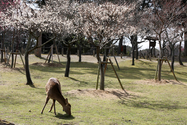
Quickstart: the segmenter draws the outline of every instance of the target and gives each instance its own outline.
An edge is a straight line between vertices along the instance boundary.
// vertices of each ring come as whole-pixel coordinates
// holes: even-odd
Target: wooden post
[[[158,67],[159,59],[158,61],[156,71],[155,76],[155,80],[157,80],[158,76]]]
[[[17,58],[17,54],[18,50],[17,49],[15,55],[14,68],[15,68]]]
[[[107,57],[106,62],[104,71],[104,75],[105,74],[107,66],[108,60],[108,59]]]
[[[24,69],[25,67],[25,66],[22,56],[21,52],[19,50],[20,57],[22,61],[23,65]]]
[[[51,47],[50,50],[46,59],[45,63],[46,63],[48,59],[50,54],[51,54]]]
[[[52,62],[53,64],[53,45],[51,45],[51,50]]]
[[[166,59],[166,60],[172,72],[175,79],[175,80],[179,82],[176,77],[173,70],[172,69],[169,62],[167,58]]]
[[[173,70],[172,69],[170,65],[169,60],[167,59],[167,57],[164,57],[164,59],[158,59],[158,63],[160,63],[161,66],[160,67],[162,66],[163,63],[163,61],[167,61],[168,65],[170,67],[171,71],[173,73],[173,76],[174,76],[175,80],[179,82],[176,77]],[[156,73],[155,73],[155,80],[159,79],[159,82],[161,80],[161,75],[159,76],[159,74],[158,74],[158,68],[159,68],[159,66],[158,66],[159,64],[157,64],[157,69],[156,69]],[[160,71],[160,72],[162,72]],[[158,78],[158,77],[160,77]],[[161,73],[160,73],[161,74]]]
[[[114,56],[115,61],[119,70],[120,70],[120,68],[117,61],[116,57]]]
[[[110,58],[109,59],[110,63],[117,78],[119,82],[122,89],[123,91],[124,89],[124,92],[128,95],[129,95],[125,90],[123,87],[121,82],[116,72],[112,62]]]
[[[60,62],[60,60],[58,50],[56,44],[55,47],[58,58],[59,64]]]

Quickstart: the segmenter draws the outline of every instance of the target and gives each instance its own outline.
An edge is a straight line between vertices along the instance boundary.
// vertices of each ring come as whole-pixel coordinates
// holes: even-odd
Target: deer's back
[[[56,99],[60,97],[61,95],[61,91],[60,82],[55,78],[50,78],[47,83],[46,86],[46,93],[48,97],[52,99]]]

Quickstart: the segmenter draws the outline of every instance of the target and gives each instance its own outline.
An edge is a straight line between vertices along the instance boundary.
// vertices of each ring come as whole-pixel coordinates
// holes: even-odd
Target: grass
[[[21,64],[21,61],[16,64],[16,69],[5,68],[5,66],[0,64],[0,119],[2,119],[15,124],[38,125],[44,124],[47,125],[54,124],[58,125],[65,124],[81,124],[79,125],[96,124],[136,124],[140,125],[149,124],[153,125],[156,124],[171,124],[175,125],[177,124],[182,125],[187,124],[187,85],[187,71],[186,62],[184,66],[176,65],[174,70],[179,81],[186,85],[176,84],[152,84],[136,83],[136,81],[141,80],[153,79],[155,74],[156,64],[154,61],[140,60],[136,60],[135,66],[131,66],[131,60],[124,60],[119,63],[121,70],[116,70],[124,87],[128,91],[132,92],[131,96],[121,99],[98,98],[96,97],[68,95],[66,92],[71,90],[82,89],[95,88],[98,64],[94,63],[90,63],[84,62],[80,63],[73,59],[71,66],[70,77],[68,78],[64,77],[65,65],[66,58],[61,57],[61,66],[56,67],[32,65],[33,63],[40,62],[44,62],[44,60],[31,55],[30,60],[31,77],[32,77],[35,87],[32,87],[25,85],[26,81],[25,74]],[[45,109],[43,114],[40,114],[45,101],[45,85],[50,77],[57,77],[61,83],[63,95],[68,98],[72,106],[72,117],[67,117],[58,103],[56,105],[57,115],[55,116],[53,112],[49,113],[48,111],[52,103],[51,100]],[[105,84],[106,88],[115,88],[120,89],[120,86],[111,67],[109,65],[106,73]],[[175,80],[169,69],[168,65],[163,64],[162,77],[164,79]],[[117,69],[116,64],[115,67]]]

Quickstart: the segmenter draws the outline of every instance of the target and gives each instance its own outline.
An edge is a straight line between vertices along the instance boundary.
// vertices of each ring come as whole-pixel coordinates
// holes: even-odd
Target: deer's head
[[[69,102],[68,104],[68,99],[66,97],[65,102],[65,106],[63,107],[63,111],[65,111],[70,117],[71,113],[71,106]]]

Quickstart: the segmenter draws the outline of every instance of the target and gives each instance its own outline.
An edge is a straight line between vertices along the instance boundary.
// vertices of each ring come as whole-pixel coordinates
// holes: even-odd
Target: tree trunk
[[[135,65],[134,61],[135,55],[135,49],[137,42],[137,35],[132,35],[131,37],[132,51],[132,65]]]
[[[122,52],[121,48],[122,49],[123,37],[123,36],[122,36],[119,41],[119,45],[118,52],[119,56]]]
[[[134,49],[135,48],[133,44],[132,49],[132,65],[135,65],[134,60],[134,52],[135,54]]]
[[[50,52],[49,59],[48,58],[48,63],[50,63],[52,55],[52,52]]]
[[[29,49],[31,45],[31,32],[29,29],[29,35],[27,44],[25,52],[25,65],[26,77],[27,81],[26,85],[33,85],[33,81],[32,83],[29,67]]]
[[[106,60],[108,56],[109,50],[107,47],[104,52],[103,61],[107,61]]]
[[[184,56],[187,56],[187,32],[185,32],[184,35]],[[186,29],[186,28],[185,27],[185,29]]]
[[[104,64],[103,66],[100,62],[100,75],[101,73],[100,82],[100,90],[104,90],[105,86],[104,82],[105,78],[104,69]]]
[[[138,60],[138,45],[137,40],[137,36],[136,34],[136,38],[135,41],[136,39],[135,43],[137,44],[135,44],[136,54],[136,60]]]
[[[26,77],[27,81],[26,85],[33,85],[33,82],[32,82],[29,68],[29,55],[27,51],[25,54],[25,65]]]
[[[158,65],[158,80],[161,81],[161,72],[162,62],[161,64],[162,53],[161,40],[161,33],[159,36],[159,47],[160,51],[159,52]]]
[[[162,67],[161,59],[159,57],[158,64],[158,80],[161,81],[161,65]]]
[[[4,59],[3,55],[4,45],[4,31],[2,32],[1,41],[1,63],[4,62],[3,57]]]
[[[36,49],[35,49],[34,53],[36,57],[41,57],[41,50],[42,48],[41,47]],[[40,36],[38,38],[38,46],[41,46],[42,43],[42,33],[40,33]]]
[[[13,55],[14,49],[14,42],[15,38],[14,40],[15,34],[15,30],[14,28],[13,34],[11,46],[11,49],[12,53],[11,54],[12,58],[10,67],[13,68],[14,60],[14,53]]]
[[[179,54],[178,52],[179,56],[178,54],[179,64],[182,65],[183,65],[181,58],[181,43],[180,41],[179,48]]]
[[[99,53],[100,55],[100,47],[99,46],[95,47],[98,48],[96,50],[96,54],[98,62],[100,69],[100,90],[104,90],[105,86],[104,82],[105,78],[104,69],[104,65],[100,63],[101,61]]]
[[[68,46],[67,53],[67,60],[66,64],[65,77],[69,77],[70,65],[71,58],[70,57],[70,48],[71,50],[70,46]]]
[[[174,72],[174,60],[175,56],[174,52],[175,52],[174,48],[175,44],[172,44],[171,49],[171,67]]]
[[[12,53],[11,54],[12,60],[11,58],[11,63],[10,67],[13,68],[14,62],[14,53],[13,55],[14,48],[12,48]]]
[[[79,62],[83,61],[82,60],[81,56],[82,54],[82,48],[79,44],[78,47],[79,53],[78,54],[79,58]]]

